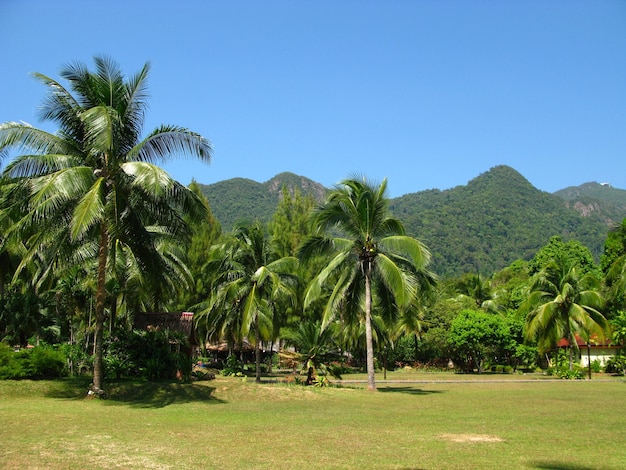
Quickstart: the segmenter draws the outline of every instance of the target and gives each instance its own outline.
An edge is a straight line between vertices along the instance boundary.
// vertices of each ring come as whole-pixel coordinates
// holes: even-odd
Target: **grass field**
[[[582,469],[626,469],[626,381],[621,379],[582,381],[550,381],[535,377],[513,376],[461,376],[454,374],[403,375],[397,372],[387,378],[395,382],[379,383],[379,392],[367,392],[359,382],[335,387],[315,388],[220,377],[212,381],[189,384],[121,382],[109,384],[109,400],[84,399],[87,383],[76,381],[0,381],[0,469],[129,468],[176,469],[186,468],[233,469],[357,468],[424,469],[497,469],[526,468],[578,470]]]

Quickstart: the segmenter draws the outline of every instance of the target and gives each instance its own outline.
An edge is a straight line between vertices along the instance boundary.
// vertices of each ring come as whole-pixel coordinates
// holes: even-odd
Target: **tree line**
[[[188,154],[209,162],[212,152],[210,141],[191,130],[165,124],[142,137],[147,98],[148,64],[127,80],[113,60],[96,56],[94,72],[78,62],[65,67],[60,74],[69,86],[39,73],[34,76],[49,89],[40,116],[59,125],[54,135],[21,122],[0,124],[0,157],[7,160],[0,183],[0,334],[4,343],[23,346],[34,343],[63,344],[68,356],[82,356],[93,376],[93,392],[102,392],[106,377],[143,373],[148,379],[169,375],[158,368],[166,363],[170,372],[190,368],[181,356],[168,355],[169,334],[133,331],[135,316],[141,312],[194,311],[194,329],[201,342],[225,342],[233,352],[247,340],[254,346],[256,379],[260,381],[264,346],[280,345],[282,358],[305,367],[308,383],[324,381],[324,372],[339,374],[346,359],[363,366],[368,375],[368,389],[376,389],[375,370],[405,363],[439,366],[452,360],[458,369],[480,372],[489,366],[533,367],[567,339],[569,369],[573,369],[572,351],[581,336],[587,341],[610,341],[622,348],[625,334],[624,291],[626,280],[626,222],[608,234],[600,266],[595,264],[590,250],[580,243],[555,237],[528,262],[519,260],[488,277],[478,271],[441,279],[432,270],[432,255],[427,246],[407,234],[403,222],[391,215],[385,180],[378,184],[359,176],[347,179],[331,190],[321,205],[298,191],[283,189],[278,207],[269,224],[251,220],[224,234],[197,182],[186,187],[175,181],[156,164]]]

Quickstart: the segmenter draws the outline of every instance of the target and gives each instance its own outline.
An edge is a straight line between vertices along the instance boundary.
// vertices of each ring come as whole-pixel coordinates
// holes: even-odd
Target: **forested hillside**
[[[458,275],[469,272],[491,273],[508,265],[517,259],[530,259],[540,247],[546,244],[552,235],[561,235],[564,240],[577,239],[590,248],[595,257],[599,257],[609,227],[595,219],[587,218],[565,205],[560,197],[535,189],[521,174],[508,166],[497,166],[473,179],[465,186],[459,186],[445,191],[433,190],[409,194],[393,200],[391,205],[393,213],[403,221],[409,233],[425,242],[432,250],[434,257],[434,268],[440,275]]]
[[[240,222],[249,222],[258,220],[267,223],[271,218],[277,207],[282,188],[287,187],[292,191],[296,188],[300,189],[303,194],[309,194],[319,201],[323,199],[326,190],[324,186],[305,177],[296,175],[292,173],[284,172],[263,183],[243,178],[235,178],[209,185],[199,184],[202,192],[208,200],[214,215],[220,222],[224,231],[230,231],[234,225]]]
[[[436,189],[408,194],[391,200],[391,212],[403,221],[409,234],[425,242],[433,252],[435,272],[444,276],[475,272],[489,274],[508,265],[517,259],[529,259],[554,235],[561,235],[564,240],[577,239],[590,248],[595,257],[599,258],[609,227],[626,216],[626,211],[611,203],[582,195],[567,201],[563,197],[538,190],[517,171],[507,166],[497,166],[473,179],[467,185],[441,191]],[[323,186],[307,178],[289,173],[282,173],[264,183],[237,178],[210,185],[200,185],[224,231],[229,231],[236,222],[256,220],[269,221],[277,206],[281,187],[297,188],[321,201],[326,190]],[[582,200],[594,205],[591,210],[581,211]]]
[[[572,208],[582,215],[610,225],[618,225],[626,215],[626,190],[614,188],[608,183],[589,182],[578,186],[567,187],[553,193],[566,201],[567,206]]]

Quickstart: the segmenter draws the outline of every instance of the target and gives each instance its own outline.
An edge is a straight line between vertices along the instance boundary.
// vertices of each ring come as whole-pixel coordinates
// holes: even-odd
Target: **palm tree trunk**
[[[256,376],[255,381],[260,384],[261,380],[261,359],[260,338],[259,327],[258,314],[255,318],[255,327],[256,345],[255,349],[256,361]]]
[[[366,357],[368,380],[367,389],[371,391],[376,391],[374,361],[373,344],[371,320],[371,274],[370,267],[366,265],[365,272],[365,322],[366,344]]]
[[[573,369],[573,349],[570,344],[570,346],[568,346],[569,365],[569,371],[572,371]]]
[[[100,229],[100,242],[98,258],[98,272],[96,298],[96,308],[95,315],[96,319],[94,337],[94,355],[93,386],[96,392],[103,389],[103,378],[104,374],[103,363],[103,335],[105,310],[106,290],[105,286],[106,278],[106,268],[108,253],[108,235],[106,227],[103,222]]]

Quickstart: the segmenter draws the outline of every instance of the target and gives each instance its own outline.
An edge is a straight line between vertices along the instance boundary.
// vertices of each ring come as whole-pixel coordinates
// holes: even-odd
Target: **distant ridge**
[[[501,165],[492,168],[463,185],[442,191],[435,189],[407,194],[390,200],[390,208],[393,214],[403,222],[409,234],[425,242],[433,254],[433,268],[439,275],[450,276],[470,272],[478,272],[488,275],[507,266],[517,259],[529,259],[555,234],[566,240],[577,239],[590,248],[595,257],[599,259],[608,230],[626,216],[626,205],[588,196],[582,187],[588,185],[595,191],[600,187],[601,194],[613,196],[626,194],[626,191],[593,183],[562,190],[552,194],[537,189],[523,176],[511,167]],[[281,188],[285,186],[293,191],[295,187],[321,201],[327,190],[324,186],[305,177],[289,173],[281,173],[265,183],[259,183],[245,178],[236,178],[209,185],[200,185],[210,204],[214,215],[221,223],[224,231],[229,231],[236,222],[254,220],[269,221],[278,204]],[[568,200],[565,196],[572,188],[579,192]]]
[[[263,183],[243,178],[235,178],[208,185],[199,184],[201,191],[207,198],[211,207],[213,214],[220,222],[224,231],[230,231],[236,223],[256,221],[268,222],[276,210],[283,186],[287,188],[292,192],[297,188],[304,194],[310,195],[318,201],[322,201],[327,190],[324,186],[305,177],[284,171]]]
[[[610,226],[618,225],[626,215],[626,190],[616,188],[612,187],[610,183],[587,182],[578,186],[570,186],[553,193],[566,201],[567,206],[575,210],[585,217],[589,217],[597,220]]]

